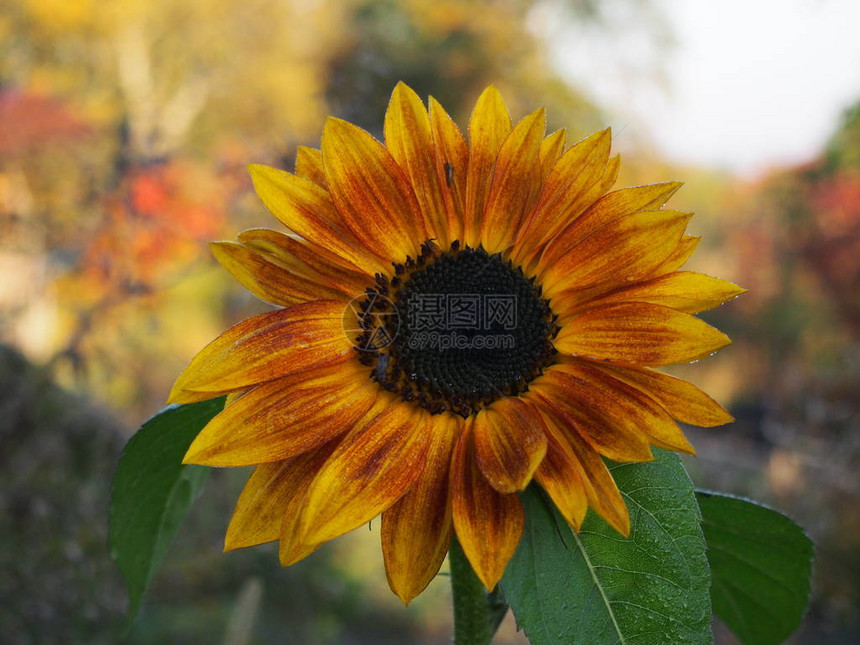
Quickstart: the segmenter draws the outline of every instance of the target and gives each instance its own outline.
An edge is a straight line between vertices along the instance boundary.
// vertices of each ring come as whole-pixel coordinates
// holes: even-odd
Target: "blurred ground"
[[[657,7],[644,0],[570,1],[328,0],[190,0],[184,3],[14,0],[0,16],[0,339],[0,564],[0,618],[6,643],[113,643],[123,630],[124,592],[105,545],[110,478],[120,450],[132,431],[162,406],[172,380],[195,352],[227,325],[266,308],[213,264],[205,244],[253,226],[276,226],[252,194],[244,164],[260,162],[291,168],[297,144],[316,146],[325,115],[348,117],[378,135],[388,94],[399,79],[440,100],[462,125],[481,88],[497,83],[516,117],[545,104],[552,129],[567,126],[569,143],[603,126],[606,112],[555,73],[541,16],[554,15],[554,31],[623,43],[628,37],[651,38],[657,53],[670,41]],[[812,609],[793,643],[834,644],[860,642],[860,410],[860,107],[848,105],[828,144],[810,160],[751,177],[669,164],[629,131],[620,185],[681,178],[687,183],[671,204],[697,213],[691,231],[704,237],[691,268],[734,280],[751,292],[704,317],[732,335],[735,344],[707,360],[675,369],[728,405],[738,420],[732,426],[689,434],[700,455],[687,464],[696,485],[751,496],[783,510],[809,529],[818,549]],[[221,554],[222,536],[245,473],[218,470],[182,529],[129,636],[129,643],[185,642],[318,643],[450,643],[447,579],[441,577],[407,609],[386,588],[375,524],[326,546],[305,562],[282,571],[270,547]],[[510,621],[497,641],[523,643]],[[621,10],[636,18],[619,27],[612,19]],[[660,77],[659,54],[647,72]],[[735,642],[718,628],[718,643]]]

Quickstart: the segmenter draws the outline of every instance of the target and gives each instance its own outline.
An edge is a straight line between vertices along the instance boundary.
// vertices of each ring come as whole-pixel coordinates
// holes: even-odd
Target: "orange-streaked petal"
[[[592,389],[602,391],[599,404],[605,411],[605,423],[616,428],[623,424],[631,432],[643,437],[648,442],[664,449],[695,454],[694,449],[670,415],[655,399],[603,367],[604,365],[568,358],[555,366],[559,374],[563,374],[581,385],[585,384]],[[618,461],[636,461],[632,459],[622,459],[603,452],[592,442],[601,454]],[[590,436],[583,435],[588,442]]]
[[[430,437],[425,467],[421,475],[404,496],[382,514],[381,540],[387,578],[391,588],[406,605],[423,591],[437,573],[447,553],[452,531],[452,523],[449,499],[449,468],[453,449],[462,430],[463,421],[453,415],[443,414],[430,417],[426,431]]]
[[[545,130],[545,111],[540,109],[520,121],[501,146],[494,168],[481,227],[481,242],[489,254],[504,250],[513,242],[522,219],[534,202],[540,188],[540,169],[539,156]]]
[[[566,139],[566,131],[563,129],[559,129],[543,139],[540,149],[541,181],[541,185],[545,180],[563,153]]]
[[[284,511],[302,499],[306,483],[302,486],[302,480],[306,478],[309,470],[311,478],[317,469],[308,467],[318,456],[319,450],[298,458],[265,464],[257,466],[248,480],[236,504],[225,538],[225,551],[254,546],[279,539]],[[331,453],[332,447],[326,446],[322,451],[326,455]]]
[[[523,259],[533,256],[551,239],[597,197],[590,190],[605,173],[611,142],[611,132],[607,129],[582,140],[566,151],[556,163],[544,183],[537,203],[519,231],[516,258]]]
[[[693,384],[681,379],[646,368],[640,368],[600,365],[601,368],[639,389],[659,402],[662,407],[674,418],[685,423],[702,427],[713,427],[723,425],[734,420],[730,413],[708,395]]]
[[[213,418],[196,437],[182,462],[212,466],[244,466],[283,460],[315,448],[351,430],[376,401],[380,389],[368,376],[368,370],[356,361],[311,372],[304,372],[285,379],[279,379],[256,387],[238,399]]]
[[[610,222],[572,246],[545,271],[542,281],[545,297],[550,298],[563,289],[581,289],[605,283],[623,284],[650,274],[667,259],[678,245],[691,215],[674,211],[656,211],[632,214]],[[552,243],[567,244],[562,235]]]
[[[241,232],[238,236],[238,242],[257,253],[265,256],[276,263],[287,267],[290,271],[316,281],[325,286],[338,291],[350,299],[358,294],[362,294],[372,280],[368,274],[357,269],[344,266],[342,259],[320,247],[310,245],[305,241],[270,229],[256,228]]]
[[[591,301],[589,307],[612,302],[631,301],[645,302],[670,307],[679,311],[692,314],[713,308],[746,292],[746,290],[730,282],[704,274],[691,272],[674,272],[618,289]]]
[[[512,493],[526,488],[546,451],[546,440],[543,421],[533,406],[519,398],[507,397],[498,400],[488,407],[481,410],[474,419],[473,432],[477,462],[483,474],[492,487],[503,493]]]
[[[629,512],[614,479],[599,454],[576,433],[564,433],[560,427],[561,422],[553,416],[550,411],[542,409],[549,432],[555,437],[565,437],[570,445],[571,454],[575,456],[582,473],[582,479],[590,506],[614,528],[624,536],[629,535],[630,529]]]
[[[385,117],[384,125],[385,145],[408,178],[413,187],[425,221],[427,222],[429,237],[436,238],[442,244],[446,243],[447,231],[446,207],[439,176],[437,172],[430,122],[427,111],[416,93],[401,81],[394,89]]]
[[[321,151],[304,146],[298,146],[296,151],[295,174],[314,183],[323,188],[327,188],[327,184],[323,165]]]
[[[311,484],[321,469],[338,445],[338,441],[333,441],[316,449],[295,457],[287,462],[288,473],[284,475],[292,483],[281,499],[281,515],[279,527],[279,558],[282,566],[289,566],[305,558],[316,550],[321,544],[307,544],[301,540],[300,523],[303,509],[306,504]]]
[[[585,516],[588,506],[588,496],[587,487],[583,480],[582,471],[579,461],[569,443],[554,425],[546,426],[547,449],[546,454],[536,472],[534,477],[544,491],[549,495],[556,507],[574,529],[578,531]]]
[[[476,247],[480,241],[480,234],[484,212],[498,153],[512,129],[512,125],[509,113],[499,92],[495,87],[489,86],[480,96],[473,111],[469,125],[469,135],[470,149],[468,163],[464,225],[465,244]]]
[[[340,217],[328,191],[314,183],[281,170],[261,165],[250,165],[248,169],[257,194],[271,213],[289,229],[313,244],[321,247],[341,258],[349,266],[354,266],[371,275],[380,270],[387,269],[387,265],[374,258],[344,229],[338,226]]]
[[[455,449],[451,466],[451,487],[453,520],[456,533],[465,554],[477,576],[488,590],[492,590],[501,578],[506,566],[516,549],[524,527],[524,511],[517,495],[499,493],[489,484],[480,471],[476,461],[471,429],[469,427],[461,436]]]
[[[428,235],[414,191],[406,176],[388,150],[367,132],[348,122],[334,118],[327,118],[322,137],[322,154],[328,185],[332,198],[346,225],[359,240],[378,257],[388,261],[403,262],[408,255],[414,257],[418,248]]]
[[[380,413],[358,427],[345,437],[312,484],[302,521],[302,541],[306,543],[321,543],[343,534],[371,520],[401,498],[421,474],[425,466],[429,443],[426,427],[429,415],[420,409],[392,397]]]
[[[695,317],[663,306],[637,302],[624,302],[599,306],[583,312],[564,324],[553,344],[561,353],[597,359],[649,366],[659,366],[693,361],[708,355],[731,342],[726,335]]]
[[[285,267],[277,263],[271,258],[241,244],[230,242],[211,242],[210,248],[213,255],[223,267],[233,275],[236,280],[252,293],[264,301],[283,306],[287,306],[312,300],[327,299],[335,299],[344,295],[336,290],[330,289],[313,280],[308,279],[291,272]]]
[[[676,249],[663,264],[654,271],[653,275],[656,276],[667,274],[678,270],[687,262],[694,253],[702,238],[698,236],[686,235],[683,236]]]
[[[539,267],[551,267],[568,249],[592,233],[611,222],[627,215],[647,210],[659,210],[681,185],[680,181],[662,183],[621,189],[604,195],[593,204],[578,218],[567,226],[544,250]]]
[[[198,353],[176,381],[169,397],[169,403],[190,403],[245,389],[254,385],[309,369],[341,363],[353,357],[355,350],[343,330],[344,301],[324,300],[298,304],[288,308],[251,317],[228,329]]]
[[[642,410],[637,407],[638,402],[626,393],[610,387],[617,381],[586,367],[574,365],[555,365],[533,384],[532,390],[563,424],[559,427],[565,434],[578,433],[599,453],[616,461],[631,462],[651,461],[653,457],[648,439],[641,425],[661,421],[674,424],[668,414],[653,401],[651,407],[656,410]]]
[[[434,98],[429,98],[429,114],[436,162],[437,174],[443,187],[448,224],[447,235],[440,235],[440,246],[448,246],[453,240],[461,238],[465,211],[467,174],[469,154],[468,146],[460,131],[451,118]]]

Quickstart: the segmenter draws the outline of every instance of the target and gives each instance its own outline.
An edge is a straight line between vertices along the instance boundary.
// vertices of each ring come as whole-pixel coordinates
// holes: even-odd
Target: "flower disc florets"
[[[434,413],[452,412],[467,417],[502,396],[515,396],[528,390],[528,384],[552,362],[555,352],[551,341],[558,329],[548,301],[541,298],[541,287],[499,253],[489,254],[482,248],[462,247],[457,240],[443,253],[429,240],[416,258],[394,266],[394,275],[390,280],[380,274],[376,286],[368,291],[359,316],[363,332],[356,341],[362,363],[373,366],[372,376],[382,387]]]

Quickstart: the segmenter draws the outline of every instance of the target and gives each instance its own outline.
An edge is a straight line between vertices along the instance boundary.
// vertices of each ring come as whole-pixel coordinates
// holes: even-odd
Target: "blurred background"
[[[817,545],[814,592],[808,616],[791,643],[860,643],[860,179],[860,5],[847,0],[685,2],[678,0],[151,0],[6,0],[0,15],[0,561],[0,641],[11,643],[113,643],[122,636],[126,594],[105,545],[110,478],[125,440],[163,404],[171,382],[195,352],[228,325],[266,309],[213,263],[205,244],[253,226],[277,226],[254,196],[244,165],[261,162],[291,169],[297,144],[316,146],[326,114],[338,115],[379,134],[387,98],[396,81],[407,81],[423,98],[432,93],[464,126],[475,98],[488,83],[498,84],[516,119],[545,104],[551,130],[565,126],[570,142],[610,124],[624,162],[619,186],[671,179],[686,181],[672,207],[697,212],[691,227],[704,241],[689,267],[741,283],[750,293],[704,316],[732,336],[735,344],[700,364],[675,369],[729,406],[738,421],[727,427],[690,433],[701,456],[687,463],[696,485],[754,497],[781,509],[807,528]],[[442,575],[406,610],[386,587],[376,523],[329,544],[301,564],[282,570],[269,546],[222,555],[223,533],[247,472],[217,470],[181,530],[130,633],[129,643],[449,643],[451,636],[448,580]],[[509,617],[497,642],[525,643]],[[718,624],[718,643],[736,641]]]

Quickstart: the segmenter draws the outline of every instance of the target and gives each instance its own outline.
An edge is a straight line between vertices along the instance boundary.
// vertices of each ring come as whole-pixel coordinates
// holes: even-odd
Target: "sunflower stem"
[[[454,615],[454,645],[490,645],[494,630],[491,624],[490,605],[487,594],[482,583],[475,574],[456,537],[453,535],[449,552],[450,576],[453,595]]]

